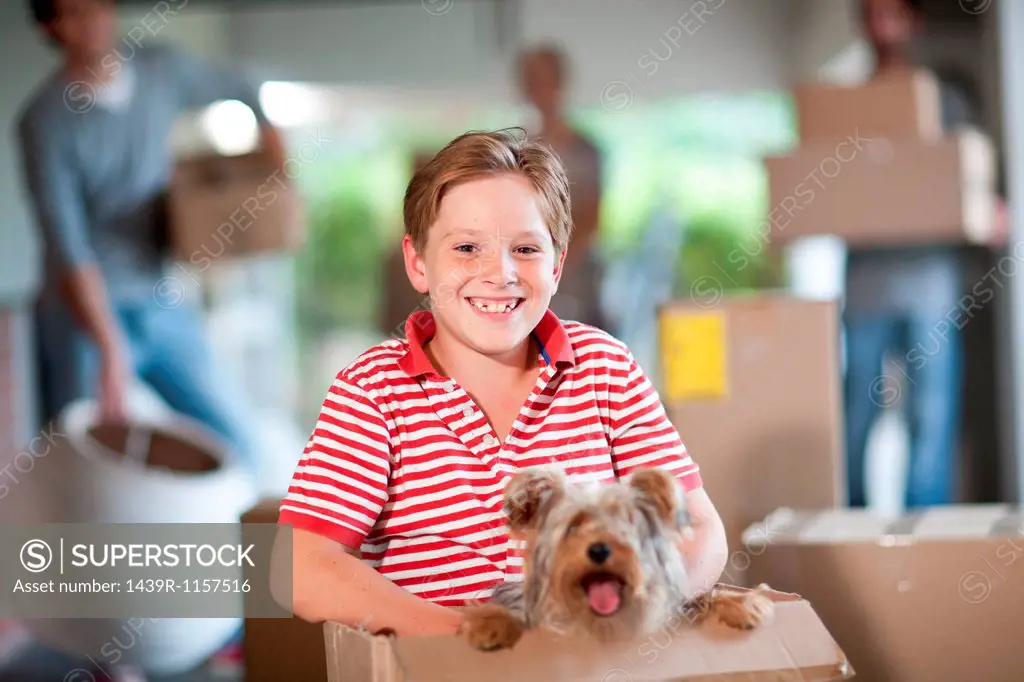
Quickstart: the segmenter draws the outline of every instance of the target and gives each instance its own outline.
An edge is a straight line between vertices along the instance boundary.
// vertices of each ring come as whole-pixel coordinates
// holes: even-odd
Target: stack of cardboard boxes
[[[944,132],[939,86],[928,72],[907,72],[856,86],[815,84],[796,87],[794,94],[799,122],[800,146],[789,153],[764,159],[769,181],[771,238],[776,244],[807,236],[827,234],[841,237],[850,247],[956,243],[988,243],[996,227],[997,185],[995,156],[991,142],[982,132],[966,126]]]
[[[894,515],[845,508],[837,305],[771,294],[678,303],[663,309],[663,396],[675,425],[703,472],[705,486],[726,523],[731,555],[724,579],[749,585],[765,582],[778,590],[800,594],[814,607],[861,679],[873,682],[920,682],[949,679],[1018,680],[1014,633],[1024,622],[1018,599],[1024,597],[1024,539],[1024,511],[1005,505],[962,505]],[[977,130],[943,131],[938,86],[927,73],[911,73],[861,86],[809,85],[795,89],[802,144],[790,154],[766,159],[771,196],[771,231],[763,237],[778,244],[809,235],[837,235],[850,245],[874,247],[989,241],[995,227],[996,173],[991,143]]]

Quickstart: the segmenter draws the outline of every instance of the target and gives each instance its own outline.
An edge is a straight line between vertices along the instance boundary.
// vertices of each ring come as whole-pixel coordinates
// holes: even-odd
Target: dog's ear
[[[505,488],[503,508],[511,529],[516,532],[525,532],[534,526],[545,504],[560,496],[564,492],[565,480],[564,474],[559,470],[534,468],[521,471],[514,475]]]
[[[688,516],[686,511],[683,490],[681,485],[677,478],[670,473],[660,469],[642,469],[637,471],[631,476],[630,485],[638,494],[640,502],[652,509],[659,518],[670,527],[679,530],[688,525]]]

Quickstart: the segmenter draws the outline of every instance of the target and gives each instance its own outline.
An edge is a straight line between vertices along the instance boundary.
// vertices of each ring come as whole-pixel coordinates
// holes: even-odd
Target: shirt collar
[[[410,376],[437,374],[423,347],[436,334],[436,322],[432,312],[428,310],[420,310],[412,313],[406,320],[405,329],[408,346],[407,352],[399,361],[399,366]],[[575,365],[575,355],[568,335],[561,321],[549,308],[533,331],[532,336],[541,348],[542,365]]]
[[[122,111],[128,106],[134,93],[136,83],[134,70],[129,63],[124,63],[119,71],[113,75],[108,83],[92,87],[96,104],[110,111]]]

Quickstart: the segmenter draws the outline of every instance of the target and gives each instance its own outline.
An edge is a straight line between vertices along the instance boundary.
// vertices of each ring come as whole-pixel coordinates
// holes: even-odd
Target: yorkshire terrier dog
[[[719,587],[699,593],[689,583],[679,543],[689,524],[681,487],[672,474],[656,469],[637,470],[628,484],[620,482],[589,487],[570,485],[562,472],[530,468],[515,475],[504,490],[504,507],[512,533],[525,540],[526,548],[522,581],[500,583],[487,603],[466,606],[461,633],[476,649],[493,650],[512,647],[526,629],[542,628],[568,635],[585,635],[601,639],[638,638],[655,632],[682,617],[695,624],[714,617],[733,629],[753,629],[771,615],[772,601],[762,593],[766,586],[748,592]]]

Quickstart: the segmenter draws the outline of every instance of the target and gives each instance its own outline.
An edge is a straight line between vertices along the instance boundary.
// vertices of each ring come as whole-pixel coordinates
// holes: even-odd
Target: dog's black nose
[[[611,549],[604,543],[596,543],[588,546],[588,556],[595,564],[603,564],[611,554]]]

